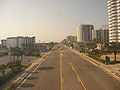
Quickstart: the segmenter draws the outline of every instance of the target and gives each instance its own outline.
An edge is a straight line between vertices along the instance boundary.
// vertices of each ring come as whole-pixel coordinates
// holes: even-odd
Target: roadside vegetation
[[[9,55],[10,57],[10,59],[8,63],[6,64],[1,64],[0,67],[0,74],[1,72],[0,77],[0,86],[1,86],[13,78],[18,74],[23,71],[31,65],[30,59],[28,64],[24,64],[22,63],[24,55],[25,56],[31,57],[35,57],[39,58],[43,56],[44,54],[45,53],[51,50],[54,46],[55,44],[56,46],[56,43],[50,42],[51,43],[46,43],[41,45],[41,44],[32,45],[32,44],[27,45],[23,44],[23,46],[22,44],[23,48],[16,47],[12,47],[9,49],[8,50],[5,46],[3,49],[5,49],[5,53],[6,51],[5,55]],[[14,85],[12,86],[11,87],[11,88],[15,86]],[[43,49],[42,51],[40,50]]]
[[[0,77],[0,86],[2,86],[2,85],[10,80],[15,76],[20,73],[20,72],[25,70],[30,64],[25,65],[23,64],[21,65],[19,61],[15,61],[17,62],[8,62],[7,65],[3,65],[5,64],[0,65],[0,70],[2,71],[2,75]]]
[[[75,49],[82,53],[84,53],[90,57],[95,59],[96,60],[101,62],[105,64],[106,64],[106,61],[107,63],[107,64],[111,64],[120,63],[120,61],[117,61],[117,54],[120,54],[120,43],[118,42],[98,42],[100,43],[96,42],[86,42],[82,43],[74,42],[65,42],[67,43],[62,43],[64,44],[71,48]],[[108,55],[109,54],[114,55],[114,60],[110,61],[112,60],[108,61],[107,62],[105,57],[103,60],[101,57],[103,55]],[[110,57],[109,58],[110,60]]]

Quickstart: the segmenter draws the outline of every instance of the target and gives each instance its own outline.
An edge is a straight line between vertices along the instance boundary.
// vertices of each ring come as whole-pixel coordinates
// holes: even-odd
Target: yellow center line
[[[77,77],[77,79],[81,84],[84,90],[87,90],[85,86],[77,73],[72,63],[70,62],[69,64],[71,65],[72,69],[76,75]]]
[[[61,83],[61,90],[63,90],[63,84],[64,82],[63,75],[62,71],[63,73],[62,64],[62,56],[60,51],[60,77],[61,81],[60,79]]]

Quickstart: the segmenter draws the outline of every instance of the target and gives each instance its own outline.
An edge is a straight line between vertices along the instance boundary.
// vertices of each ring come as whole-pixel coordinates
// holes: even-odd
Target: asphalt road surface
[[[89,62],[80,56],[74,53],[68,49],[64,47],[64,49],[63,50],[59,49],[57,47],[49,53],[45,58],[45,61],[22,83],[17,89],[18,90],[120,90],[120,81],[117,80],[112,77],[108,74],[107,74],[99,68]]]

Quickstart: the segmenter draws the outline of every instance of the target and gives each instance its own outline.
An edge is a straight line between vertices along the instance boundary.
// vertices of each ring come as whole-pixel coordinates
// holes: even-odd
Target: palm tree
[[[14,58],[16,55],[17,59],[15,60],[14,59],[13,57],[13,61],[15,61],[17,62],[20,56],[21,58],[22,59],[18,61],[20,61],[20,65],[21,64],[23,57],[23,56],[25,53],[26,52],[22,49],[18,47],[13,47],[15,48],[11,48],[11,54]]]
[[[111,42],[107,44],[109,45],[105,46],[109,49],[107,50],[111,52],[114,53],[114,59],[115,63],[116,61],[117,54],[120,49],[120,43],[116,42]]]
[[[10,62],[11,60],[11,56],[13,56],[13,62],[15,59],[15,53],[16,49],[12,47],[10,47],[10,52],[9,50],[10,54]]]

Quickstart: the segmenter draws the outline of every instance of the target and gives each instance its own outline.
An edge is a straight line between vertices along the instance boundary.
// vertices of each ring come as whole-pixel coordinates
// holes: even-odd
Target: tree
[[[10,59],[11,61],[11,56],[13,56],[13,62],[15,59],[15,53],[16,49],[12,47],[11,46],[9,53],[10,51]]]
[[[91,54],[98,54],[97,46],[96,42],[90,42],[85,44],[87,49],[88,49],[90,55]]]
[[[93,50],[97,48],[97,46],[95,42],[91,43],[86,43],[86,45],[89,50],[92,49]]]
[[[71,42],[69,42],[69,46],[73,48],[74,46],[75,45]]]
[[[16,62],[20,61],[20,63],[21,64],[23,57],[23,56],[25,53],[26,52],[22,49],[18,47],[15,47],[10,49],[11,53],[12,57],[13,55],[13,60],[15,60],[14,57],[17,56]],[[21,57],[21,59],[19,61],[19,57]]]
[[[113,53],[114,53],[114,60],[116,63],[116,58],[117,54],[120,49],[120,43],[116,42],[111,42],[109,43],[105,46],[109,49],[107,50]]]
[[[5,74],[6,65],[2,64],[0,66],[0,70],[2,71],[2,75],[6,75]]]
[[[24,50],[25,55],[29,55],[28,56],[33,54],[34,53],[34,49],[37,47],[33,44],[29,43],[25,44],[22,44],[22,46]]]
[[[4,45],[1,46],[2,50],[8,50],[8,48]]]

